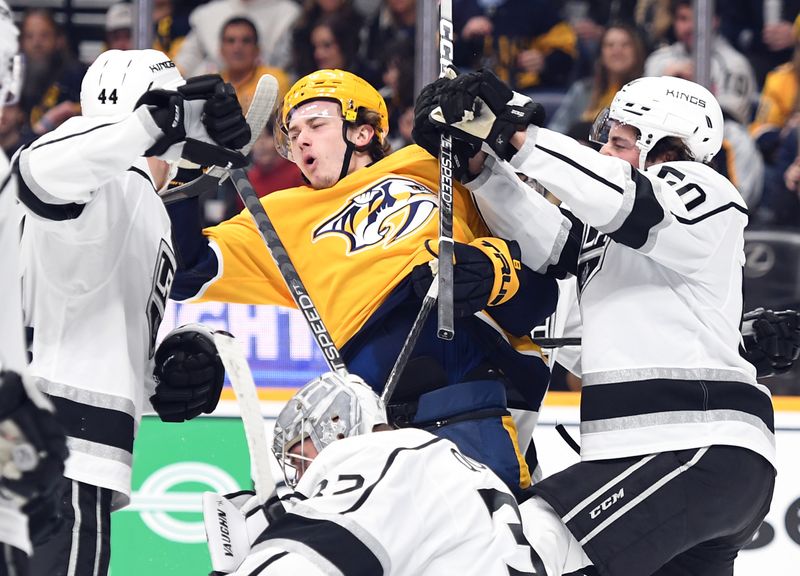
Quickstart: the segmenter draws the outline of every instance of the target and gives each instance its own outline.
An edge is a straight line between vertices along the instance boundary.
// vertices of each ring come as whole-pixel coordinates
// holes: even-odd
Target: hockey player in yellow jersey
[[[388,117],[384,100],[372,86],[353,74],[338,70],[320,70],[299,80],[284,97],[277,122],[277,145],[281,153],[299,166],[308,185],[274,192],[261,200],[347,366],[380,393],[432,279],[429,264],[434,257],[438,235],[438,162],[423,149],[413,145],[388,155]],[[518,245],[491,236],[463,186],[455,185],[453,234],[456,244],[454,299],[456,338],[449,343],[436,338],[435,318],[427,320],[393,398],[392,416],[452,439],[466,454],[488,464],[515,491],[530,485],[530,471],[523,457],[532,429],[517,432],[507,407],[537,412],[548,382],[547,367],[528,335],[531,328],[553,311],[557,294],[556,284],[521,265]],[[248,211],[201,232],[196,198],[169,205],[179,262],[171,297],[177,300],[204,300],[294,306],[287,288]],[[500,273],[503,261],[515,263],[508,275]]]

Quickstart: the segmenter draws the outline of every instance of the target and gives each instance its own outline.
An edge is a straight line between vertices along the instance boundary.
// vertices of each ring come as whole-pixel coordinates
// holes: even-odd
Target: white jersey
[[[518,574],[542,574],[540,562],[523,536],[519,510],[514,498],[502,481],[485,466],[464,456],[452,442],[418,429],[403,429],[356,436],[333,442],[316,457],[299,482],[295,494],[287,504],[287,514],[264,531],[254,544],[250,554],[235,574],[239,576],[287,574],[322,574],[416,576],[452,574],[479,574],[483,576]]]
[[[746,205],[731,183],[708,166],[695,162],[673,162],[655,165],[642,172],[621,159],[603,156],[567,137],[545,129],[529,127],[527,140],[510,164],[489,159],[485,172],[471,184],[480,210],[494,233],[520,242],[523,262],[536,271],[560,274],[568,271],[577,276],[583,329],[581,367],[583,382],[581,405],[582,458],[586,460],[614,458],[719,444],[750,448],[774,463],[774,430],[769,390],[755,381],[755,368],[738,354],[742,301],[743,231],[747,223]],[[569,206],[573,214],[563,212],[521,183],[515,171],[535,179]]]
[[[152,377],[155,340],[175,270],[169,220],[142,152],[154,143],[158,133],[147,111],[142,108],[122,120],[75,117],[18,153],[19,197],[26,210],[22,239],[23,299],[26,322],[33,330],[31,371],[41,389],[52,397],[59,419],[65,424],[70,452],[65,474],[68,478],[115,491],[115,508],[128,502],[134,435],[144,407],[150,410],[148,399],[154,388]]]

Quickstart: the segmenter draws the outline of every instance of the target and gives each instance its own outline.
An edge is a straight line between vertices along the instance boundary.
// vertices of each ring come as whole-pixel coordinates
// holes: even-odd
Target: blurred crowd
[[[692,0],[452,0],[455,31],[455,65],[462,70],[489,67],[518,91],[527,93],[547,108],[550,127],[586,142],[594,119],[623,84],[639,76],[672,75],[694,80],[695,16]],[[382,92],[390,111],[390,142],[395,149],[411,142],[413,116],[417,0],[153,0],[153,46],[170,55],[185,76],[217,72],[235,87],[244,110],[248,108],[259,76],[273,73],[284,91],[297,78],[319,68],[340,68],[359,74]],[[800,207],[800,0],[717,0],[711,25],[710,90],[717,96],[725,115],[723,151],[715,158],[716,167],[736,185],[749,206],[752,235],[784,259],[783,266],[769,268],[756,256],[756,271],[747,274],[753,297],[744,294],[749,304],[775,308],[800,307]],[[20,102],[5,107],[0,126],[0,145],[8,154],[79,112],[80,83],[87,65],[70,52],[81,38],[68,38],[51,11],[16,6],[24,68]],[[253,150],[250,177],[259,195],[302,183],[298,169],[275,152],[269,125]],[[105,15],[105,49],[132,49],[135,12],[131,3],[112,4]],[[242,209],[236,198],[207,198],[206,219],[212,224]]]

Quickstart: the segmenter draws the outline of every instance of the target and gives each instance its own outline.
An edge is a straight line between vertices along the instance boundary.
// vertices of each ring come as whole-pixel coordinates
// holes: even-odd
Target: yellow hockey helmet
[[[339,102],[345,121],[351,122],[355,121],[358,110],[364,108],[377,112],[380,117],[380,126],[376,133],[379,141],[383,144],[388,134],[389,128],[387,107],[383,98],[376,89],[363,79],[349,72],[336,69],[323,69],[312,73],[302,78],[295,83],[284,97],[279,122],[279,128],[283,131],[287,128],[290,112],[298,106],[308,101],[318,99],[325,99]]]

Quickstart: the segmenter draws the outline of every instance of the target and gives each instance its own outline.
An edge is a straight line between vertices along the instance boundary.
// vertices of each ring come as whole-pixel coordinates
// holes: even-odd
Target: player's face
[[[310,438],[306,438],[303,442],[299,442],[289,449],[289,458],[296,471],[296,475],[295,480],[298,481],[303,475],[313,459],[318,455],[318,451]]]
[[[610,128],[607,142],[600,148],[600,153],[609,156],[620,158],[628,162],[634,167],[638,167],[639,161],[640,150],[637,144],[637,136],[636,129],[629,125],[614,123]]]
[[[315,189],[329,188],[338,181],[346,148],[342,132],[344,120],[341,116],[340,105],[335,102],[317,100],[300,105],[292,114],[288,124],[288,137],[293,161],[297,164],[303,174]]]

